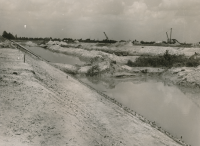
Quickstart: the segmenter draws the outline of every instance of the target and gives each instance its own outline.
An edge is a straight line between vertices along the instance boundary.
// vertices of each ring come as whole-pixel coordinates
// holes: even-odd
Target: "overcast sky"
[[[19,36],[34,37],[57,37],[62,38],[67,37],[81,39],[79,38],[87,39],[85,38],[96,39],[105,39],[103,32],[105,31],[110,39],[123,40],[135,40],[133,39],[148,41],[153,41],[166,40],[166,31],[170,32],[170,28],[173,28],[172,37],[182,42],[200,42],[200,0],[0,0],[0,34],[5,30]]]

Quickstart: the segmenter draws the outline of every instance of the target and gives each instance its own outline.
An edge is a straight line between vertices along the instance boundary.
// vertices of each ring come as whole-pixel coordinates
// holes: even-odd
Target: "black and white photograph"
[[[195,0],[0,0],[0,146],[200,146],[200,0]]]

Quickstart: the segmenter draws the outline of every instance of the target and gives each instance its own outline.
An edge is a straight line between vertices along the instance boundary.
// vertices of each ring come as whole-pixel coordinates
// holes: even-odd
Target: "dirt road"
[[[23,53],[15,49],[0,48],[0,145],[3,146],[82,146],[93,146],[98,145],[113,146],[167,146],[165,145],[176,146],[180,145],[164,134],[130,114],[120,107],[101,96],[94,91],[83,85],[63,72],[40,60],[26,55],[26,63],[23,62]]]

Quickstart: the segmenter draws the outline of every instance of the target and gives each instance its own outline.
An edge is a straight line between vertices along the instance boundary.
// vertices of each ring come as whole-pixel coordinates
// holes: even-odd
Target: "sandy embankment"
[[[30,146],[41,145],[45,146],[82,145],[88,146],[99,145],[125,145],[154,146],[169,145],[178,146],[178,144],[167,136],[149,125],[149,124],[144,123],[136,117],[128,113],[120,107],[101,96],[94,91],[83,85],[61,71],[42,61],[38,60],[26,55],[26,63],[23,63],[23,54],[17,50],[13,49],[0,49],[0,101],[1,106],[0,123],[0,144],[3,146],[9,146],[13,145],[18,146]]]

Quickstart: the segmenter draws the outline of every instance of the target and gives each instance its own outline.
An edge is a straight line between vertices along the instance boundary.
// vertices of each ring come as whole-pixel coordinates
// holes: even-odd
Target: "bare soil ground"
[[[4,48],[0,48],[0,146],[57,146],[84,146],[102,145],[109,146],[113,145],[118,146],[160,146],[164,145],[176,146],[180,145],[164,134],[130,114],[120,107],[106,99],[94,91],[83,85],[79,82],[66,74],[43,61],[38,60],[26,54],[26,63],[23,62],[23,53],[15,49]]]

